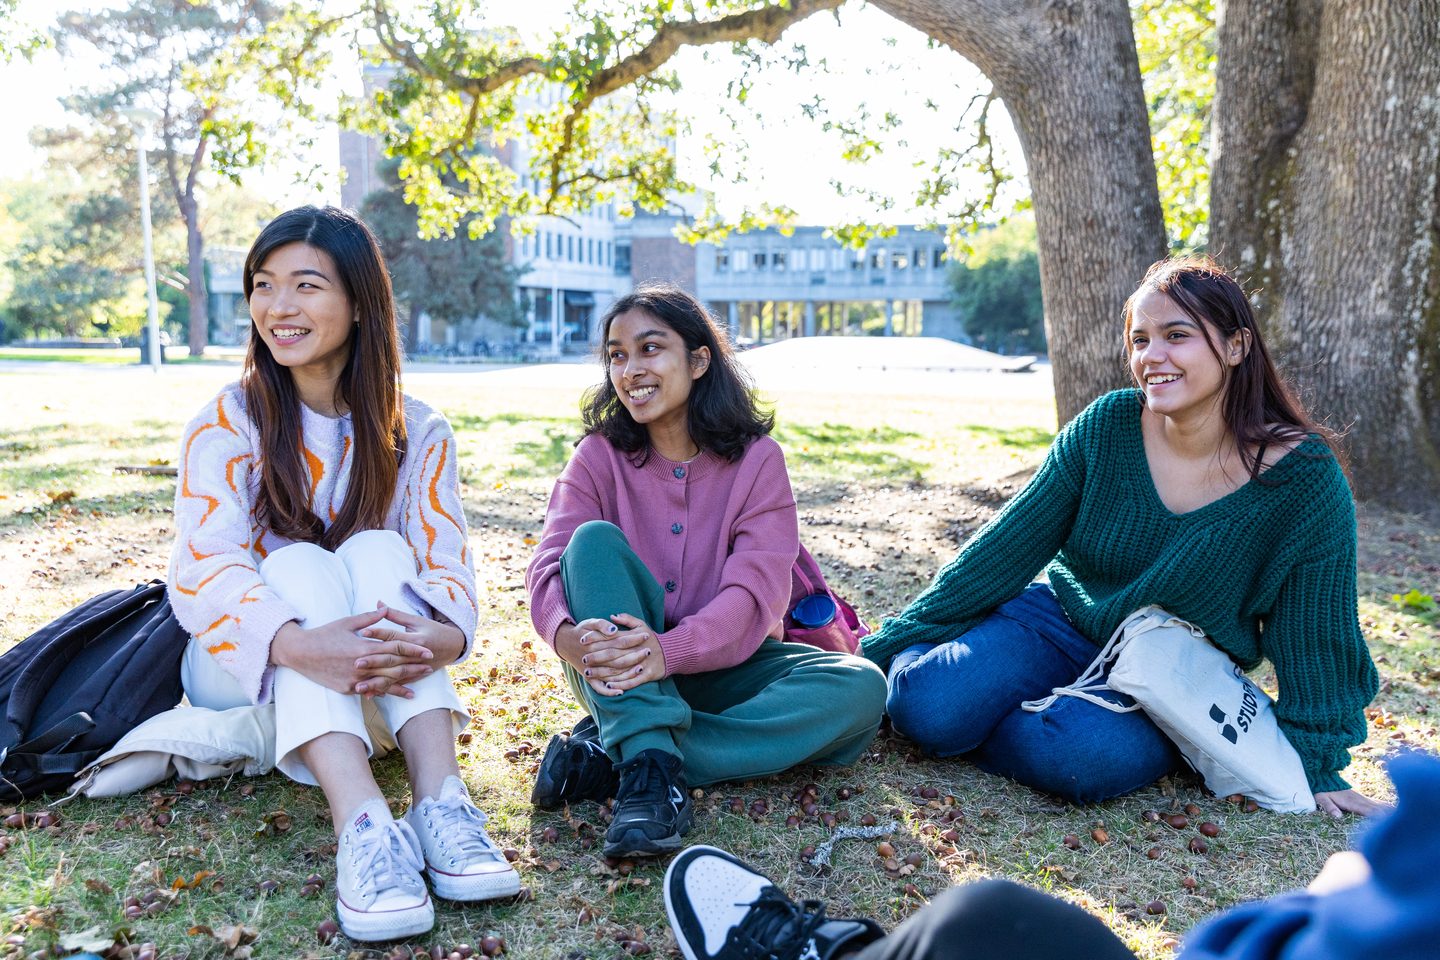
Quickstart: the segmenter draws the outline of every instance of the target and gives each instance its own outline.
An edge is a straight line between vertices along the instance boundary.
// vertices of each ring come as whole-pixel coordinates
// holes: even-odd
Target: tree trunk
[[[1121,307],[1149,265],[1167,253],[1146,109],[1128,4],[1123,0],[875,0],[878,7],[957,51],[986,74],[1007,106],[1021,141],[1033,194],[1047,338],[1053,366],[1059,421],[1064,424],[1099,394],[1129,382],[1122,354]]]
[[[1268,338],[1312,411],[1330,427],[1343,431],[1357,496],[1417,510],[1435,509],[1440,489],[1440,173],[1440,0],[1231,0],[1217,4],[1218,50],[1212,170],[1211,247],[1219,258],[1260,289],[1255,301]]]
[[[198,205],[193,196],[182,196],[181,201],[181,211],[187,234],[187,253],[189,322],[187,338],[190,356],[195,357],[203,356],[209,334],[208,291],[205,278],[204,242],[199,223]]]

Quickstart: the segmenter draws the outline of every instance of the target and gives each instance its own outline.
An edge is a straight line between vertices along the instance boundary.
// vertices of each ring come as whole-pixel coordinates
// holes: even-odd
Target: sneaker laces
[[[765,886],[739,924],[732,929],[727,940],[726,957],[734,956],[738,960],[804,960],[819,957],[812,941],[816,930],[826,921],[824,904],[817,900],[806,900],[798,905],[775,886]]]
[[[423,893],[424,885],[420,875],[423,865],[418,838],[411,827],[403,821],[392,820],[367,832],[355,840],[352,855],[358,892],[368,902],[373,903],[391,889],[417,895]]]
[[[622,775],[618,793],[628,803],[632,801],[652,801],[665,802],[671,799],[667,788],[668,780],[664,775],[658,762],[652,757],[647,756],[622,768]]]
[[[484,828],[489,818],[464,796],[451,796],[431,801],[422,813],[434,836],[438,838],[451,866],[470,861],[482,856],[498,861],[503,859],[503,854]]]

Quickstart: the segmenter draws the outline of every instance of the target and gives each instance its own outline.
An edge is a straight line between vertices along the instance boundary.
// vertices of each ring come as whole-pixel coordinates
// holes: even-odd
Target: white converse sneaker
[[[456,901],[475,901],[511,896],[520,891],[520,878],[484,829],[488,817],[472,803],[463,781],[452,775],[443,782],[439,799],[425,798],[410,809],[405,818],[419,838],[424,857],[425,871],[437,896]]]
[[[383,801],[378,799],[353,813],[339,840],[337,856],[337,912],[340,929],[352,940],[371,942],[395,939],[427,932],[434,926],[434,908],[420,873],[423,863],[419,841],[409,824],[393,819]]]

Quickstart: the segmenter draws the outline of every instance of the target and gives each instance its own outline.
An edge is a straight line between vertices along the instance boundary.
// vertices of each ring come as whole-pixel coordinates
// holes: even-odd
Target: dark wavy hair
[[[353,459],[344,502],[328,529],[312,509],[310,472],[303,449],[301,403],[291,372],[275,361],[264,338],[252,328],[241,381],[249,417],[260,431],[261,479],[255,519],[276,535],[333,549],[357,531],[381,528],[395,493],[407,439],[400,382],[401,358],[391,282],[377,241],[367,226],[352,213],[333,207],[304,206],[282,214],[264,228],[248,252],[243,271],[243,289],[248,302],[254,289],[254,274],[275,250],[298,241],[329,254],[356,315],[346,363],[336,386],[336,401],[349,409],[354,431]]]
[[[1315,423],[1279,373],[1266,346],[1250,304],[1240,284],[1209,256],[1187,255],[1158,260],[1147,271],[1136,291],[1127,300],[1124,307],[1126,356],[1131,352],[1130,335],[1136,304],[1145,293],[1153,290],[1164,294],[1207,333],[1206,343],[1225,375],[1222,416],[1236,443],[1243,463],[1252,479],[1261,479],[1265,455],[1270,445],[1293,443],[1312,437],[1322,440],[1338,458],[1339,452],[1333,432]],[[1249,344],[1239,364],[1230,367],[1221,356],[1218,347],[1239,333]]]
[[[687,407],[687,428],[695,444],[734,463],[752,441],[773,431],[774,414],[760,408],[752,380],[737,360],[728,335],[698,300],[674,284],[644,283],[612,305],[601,320],[601,360],[605,375],[602,383],[587,390],[582,400],[583,436],[598,434],[629,455],[638,467],[648,460],[651,448],[647,429],[636,422],[621,402],[610,377],[609,351],[605,347],[614,318],[632,310],[643,310],[679,334],[690,356],[702,347],[709,348],[710,361],[706,370],[692,385]]]

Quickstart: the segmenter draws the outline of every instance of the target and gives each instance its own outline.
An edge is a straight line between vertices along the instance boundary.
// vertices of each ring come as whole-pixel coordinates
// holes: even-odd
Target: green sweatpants
[[[750,658],[734,667],[691,675],[673,675],[612,696],[598,695],[568,663],[565,671],[576,698],[596,720],[606,752],[619,764],[649,748],[682,756],[687,782],[694,785],[773,774],[805,762],[844,765],[858,758],[877,732],[886,699],[885,675],[867,659],[766,638]],[[628,612],[660,631],[664,627],[664,593],[619,528],[605,521],[590,521],[577,528],[560,562],[570,616],[576,621]]]

